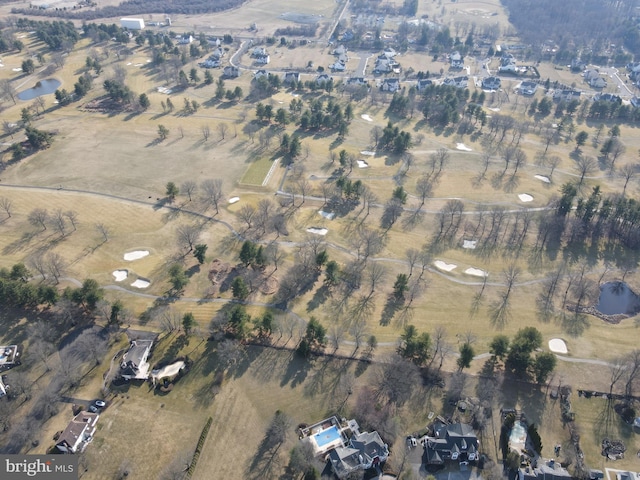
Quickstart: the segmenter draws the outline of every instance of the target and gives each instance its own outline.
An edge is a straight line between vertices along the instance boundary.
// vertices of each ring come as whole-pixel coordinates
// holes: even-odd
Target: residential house
[[[597,70],[591,69],[585,71],[584,76],[585,81],[593,88],[601,89],[606,87],[606,81],[600,74]]]
[[[260,46],[253,48],[251,55],[253,57],[259,57],[263,56],[268,55],[266,48],[261,46]]]
[[[300,81],[301,77],[299,72],[286,72],[284,76],[283,83],[286,84],[291,84],[296,83],[296,84]]]
[[[398,78],[388,78],[383,80],[383,82],[381,87],[382,91],[390,92],[392,93],[398,91],[400,88],[400,82]]]
[[[126,380],[130,380],[135,379],[140,380],[144,380],[148,379],[150,366],[147,360],[153,344],[153,340],[132,340],[129,348],[123,356],[120,367],[120,375]]]
[[[493,76],[489,76],[491,77],[487,77],[482,80],[482,87],[483,89],[492,90],[497,90],[500,88],[501,84],[501,80],[499,77]]]
[[[268,72],[266,70],[262,69],[258,70],[254,73],[254,79],[258,79],[262,77],[266,77],[268,76]]]
[[[20,363],[18,359],[19,355],[18,349],[17,345],[10,345],[8,346],[0,346],[0,369],[7,369],[11,368],[15,365]]]
[[[337,61],[330,65],[329,66],[330,69],[335,72],[341,72],[346,70],[346,62],[345,62],[341,60],[337,60]]]
[[[617,472],[616,473],[616,480],[640,480],[640,474],[635,472],[627,471],[619,471]]]
[[[378,58],[376,61],[373,72],[378,74],[382,74],[391,72],[396,61],[389,59],[385,58]]]
[[[224,67],[223,71],[223,75],[228,78],[237,78],[240,74],[238,67],[232,65]]]
[[[0,397],[2,397],[6,395],[6,393],[8,386],[4,384],[4,379],[2,375],[0,375]]]
[[[220,60],[215,58],[211,57],[204,61],[205,62],[200,62],[198,65],[202,68],[216,68],[220,67]]]
[[[225,51],[221,47],[217,47],[212,51],[210,57],[208,58],[219,60],[225,55]]]
[[[62,452],[67,453],[81,453],[85,449],[87,444],[91,441],[96,430],[96,425],[100,414],[83,411],[74,417],[63,432],[57,439],[56,448]]]
[[[478,448],[479,444],[475,433],[470,425],[460,423],[448,424],[438,420],[433,427],[433,435],[425,437],[425,451],[424,453],[425,463],[434,465],[443,464],[448,461],[455,461],[460,462],[475,461],[479,459]]]
[[[574,90],[570,89],[564,90],[555,90],[553,94],[553,99],[559,101],[566,101],[579,100],[581,95],[581,91]]]
[[[416,87],[418,91],[421,91],[433,84],[433,81],[429,79],[422,79],[418,80]]]
[[[264,56],[259,56],[255,57],[255,63],[260,64],[266,65],[266,64],[270,63],[270,56],[268,55],[262,55]]]
[[[635,96],[630,100],[630,102],[633,107],[638,108],[640,105],[640,98],[639,98]],[[638,424],[637,426],[640,427],[640,418],[637,418]],[[635,423],[634,426],[636,426]]]
[[[446,78],[443,82],[443,85],[454,86],[458,88],[466,88],[468,87],[468,83],[469,77],[467,76],[461,76],[457,77],[450,77]]]
[[[586,66],[586,64],[577,57],[576,57],[571,60],[571,62],[570,67],[571,71],[576,72],[582,71]]]
[[[300,441],[309,443],[313,449],[315,455],[329,461],[332,469],[338,478],[342,479],[354,472],[366,470],[382,464],[387,460],[389,453],[388,447],[377,432],[360,432],[358,423],[354,420],[339,420],[335,415],[311,426],[300,429]]]
[[[530,96],[535,94],[537,90],[538,86],[538,84],[534,82],[530,81],[522,81],[518,88],[518,93]]]
[[[623,99],[619,96],[611,93],[599,93],[594,96],[594,101],[604,101],[608,102],[621,104]]]
[[[194,38],[193,36],[189,35],[184,35],[179,37],[178,36],[177,42],[178,44],[183,45],[187,45],[193,43],[195,39]]]
[[[322,85],[324,84],[332,81],[332,77],[326,74],[321,74],[316,77],[315,82],[318,85]]]
[[[351,29],[347,29],[342,35],[341,40],[345,42],[352,40],[355,36],[352,30]]]
[[[454,51],[450,56],[450,64],[451,68],[455,69],[459,69],[463,68],[464,64],[463,58],[461,54],[457,51]]]
[[[347,85],[367,85],[367,80],[363,77],[352,77],[347,80]]]
[[[387,460],[389,453],[388,447],[382,440],[379,434],[375,432],[354,433],[346,445],[338,447],[330,451],[328,455],[331,466],[337,477],[341,479],[357,471],[370,469],[380,465]]]
[[[569,480],[572,478],[568,471],[560,466],[561,465],[554,460],[549,460],[545,461],[539,459],[536,466],[528,466],[520,468],[518,472],[518,480]]]
[[[346,55],[347,51],[347,49],[344,45],[340,45],[334,49],[332,53],[333,55],[338,56]]]

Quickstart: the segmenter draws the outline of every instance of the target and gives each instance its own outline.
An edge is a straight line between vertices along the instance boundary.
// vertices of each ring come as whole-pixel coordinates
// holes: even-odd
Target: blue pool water
[[[525,427],[523,423],[517,420],[513,426],[510,435],[510,444],[524,444],[526,441],[527,433]]]
[[[336,426],[333,426],[319,433],[314,435],[314,438],[318,446],[322,448],[326,445],[331,443],[339,439],[340,439],[340,432]]]

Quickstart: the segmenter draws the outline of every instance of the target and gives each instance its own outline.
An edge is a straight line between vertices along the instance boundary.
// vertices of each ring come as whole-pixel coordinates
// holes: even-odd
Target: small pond
[[[27,100],[31,100],[40,96],[50,94],[55,92],[62,83],[58,80],[50,78],[40,81],[38,81],[34,87],[28,89],[18,93],[17,97],[21,100],[25,101]]]
[[[627,314],[633,314],[640,310],[640,297],[633,292],[626,283],[618,281],[614,282],[608,282],[602,285],[596,309],[600,312],[606,315]]]

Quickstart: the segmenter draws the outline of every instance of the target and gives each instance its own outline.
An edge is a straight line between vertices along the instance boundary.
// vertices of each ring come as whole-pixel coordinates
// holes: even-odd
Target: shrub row
[[[206,440],[211,425],[213,420],[212,417],[209,417],[202,431],[195,451],[188,469],[187,474],[189,478],[193,475],[202,449]]]

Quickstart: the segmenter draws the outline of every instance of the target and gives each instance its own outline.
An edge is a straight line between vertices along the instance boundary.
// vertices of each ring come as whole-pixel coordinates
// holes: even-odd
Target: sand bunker
[[[499,112],[500,110],[500,108],[496,108],[498,107],[494,108],[489,108],[489,110],[495,112]]]
[[[365,161],[361,160],[357,160],[358,167],[361,168],[368,168],[369,166],[369,164]]]
[[[147,288],[150,284],[151,283],[149,280],[141,278],[136,279],[131,285],[132,286],[140,289]]]
[[[14,68],[12,68],[12,71],[15,72],[21,72],[22,70],[22,68],[18,67]]]
[[[128,270],[116,270],[111,273],[114,277],[116,282],[120,282],[124,280],[128,277]]]
[[[132,261],[140,259],[145,257],[149,255],[150,252],[146,250],[139,250],[137,251],[129,252],[124,254],[124,260],[127,261]]]
[[[238,197],[233,197],[228,200],[229,205],[230,204],[233,204],[238,202],[241,199]]]
[[[328,229],[324,228],[321,228],[311,227],[306,229],[307,232],[310,233],[324,236],[325,235],[328,233]]]
[[[442,261],[438,260],[434,262],[434,264],[438,269],[449,272],[456,268],[458,266],[454,264],[448,264]]]
[[[360,154],[367,156],[375,156],[376,152],[374,151],[370,151],[364,150],[366,151],[361,151]]]
[[[457,150],[466,151],[472,151],[472,149],[468,147],[463,143],[458,143],[456,144],[456,148]]]
[[[468,249],[475,249],[477,246],[477,241],[475,240],[464,240],[463,243],[463,248]]]
[[[335,218],[335,212],[326,212],[322,210],[318,211],[318,212],[322,217],[327,219],[332,220]]]
[[[518,197],[521,202],[529,202],[533,201],[533,196],[532,196],[528,194],[519,194]]]
[[[545,183],[550,183],[550,181],[549,177],[542,175],[536,175],[533,177],[539,180],[540,180]]]
[[[157,370],[153,370],[151,373],[152,378],[156,380],[160,380],[160,379],[173,376],[177,374],[185,365],[184,361],[178,361],[174,363]]]
[[[471,267],[467,269],[463,272],[469,275],[481,277],[488,277],[488,273],[480,269],[479,269]]]
[[[363,119],[369,122],[372,122],[373,120],[370,116],[366,114],[362,114],[361,117]]]
[[[548,343],[550,351],[554,353],[567,354],[568,352],[566,344],[564,340],[556,338],[552,338]]]

